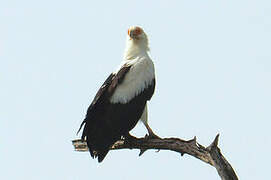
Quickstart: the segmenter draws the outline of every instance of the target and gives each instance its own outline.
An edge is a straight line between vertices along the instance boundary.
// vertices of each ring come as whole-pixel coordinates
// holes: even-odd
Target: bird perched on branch
[[[149,126],[148,123],[148,116],[147,103],[151,98],[154,92],[155,86],[155,74],[154,65],[148,54],[149,49],[148,44],[148,39],[146,34],[141,27],[134,26],[129,28],[126,43],[126,47],[123,60],[117,70],[110,74],[97,93],[94,99],[89,107],[85,118],[80,127],[79,132],[83,125],[84,126],[81,138],[82,140],[86,140],[90,153],[93,158],[98,158],[98,162],[102,162],[108,152],[110,147],[118,140],[122,137],[127,138],[133,137],[128,132],[133,129],[140,119],[148,130],[149,137],[157,137]]]

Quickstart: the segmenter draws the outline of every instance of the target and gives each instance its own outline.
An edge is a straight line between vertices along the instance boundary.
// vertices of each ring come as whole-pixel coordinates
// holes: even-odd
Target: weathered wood
[[[150,149],[165,150],[169,150],[181,153],[181,155],[188,154],[201,160],[215,167],[218,173],[222,180],[238,180],[238,179],[233,169],[229,163],[222,154],[220,150],[217,145],[218,145],[218,141],[219,135],[217,135],[215,139],[211,144],[211,145],[206,148],[203,146],[196,142],[196,137],[188,141],[177,138],[147,138],[149,137],[141,138],[136,138],[128,140],[123,139],[116,142],[111,148],[111,150],[126,149],[140,149],[140,155],[142,155],[145,151]],[[72,140],[72,142],[76,151],[80,151],[84,152],[88,150],[86,143],[80,139]]]

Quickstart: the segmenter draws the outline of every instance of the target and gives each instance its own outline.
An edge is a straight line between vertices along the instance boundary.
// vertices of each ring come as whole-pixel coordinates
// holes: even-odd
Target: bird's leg
[[[145,136],[145,138],[152,139],[162,139],[160,137],[156,135],[147,123],[144,123],[145,126],[147,130],[149,135],[147,136]]]
[[[145,126],[147,130],[149,135],[147,136],[146,134],[145,138],[148,139],[146,138],[151,139],[162,139],[154,133],[148,124],[148,117],[147,104],[146,104],[143,112],[141,118],[141,120]]]

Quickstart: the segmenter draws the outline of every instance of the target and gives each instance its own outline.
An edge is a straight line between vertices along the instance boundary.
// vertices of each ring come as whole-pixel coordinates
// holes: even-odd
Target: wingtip
[[[76,134],[77,135],[78,135],[83,126],[86,122],[86,120],[84,120],[81,124]]]

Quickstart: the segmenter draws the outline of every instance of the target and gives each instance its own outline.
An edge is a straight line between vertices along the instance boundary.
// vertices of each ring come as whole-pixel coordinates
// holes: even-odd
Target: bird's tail
[[[98,159],[99,164],[101,162],[102,162],[105,157],[109,151],[109,149],[106,149],[102,151],[99,151],[97,155]]]
[[[86,139],[90,154],[91,154],[92,158],[98,158],[98,162],[102,162],[105,157],[109,151],[111,147],[116,141],[120,139],[120,135],[114,133],[110,128],[106,126],[100,127],[89,126],[88,122],[86,122],[82,135],[81,139]]]
[[[102,162],[105,157],[109,151],[112,145],[113,143],[114,145],[115,140],[111,139],[110,140],[106,140],[106,141],[99,138],[99,142],[92,141],[87,140],[87,144],[89,149],[90,155],[91,153],[92,158],[98,158],[98,161],[99,163]]]

